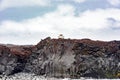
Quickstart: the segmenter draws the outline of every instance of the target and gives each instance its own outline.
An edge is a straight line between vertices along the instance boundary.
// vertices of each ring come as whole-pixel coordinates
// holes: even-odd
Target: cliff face
[[[20,46],[16,46],[12,45],[13,46],[3,45],[5,46],[1,45],[0,46],[0,75],[13,75],[11,74],[17,73],[23,71],[25,64],[26,64],[27,56],[31,53],[30,50],[27,49],[30,49],[30,46],[29,48]]]
[[[56,39],[46,38],[38,43],[37,45],[28,47],[23,47],[25,46],[19,47],[21,46],[15,47],[9,47],[1,46],[0,49],[1,56],[0,57],[0,66],[1,68],[0,73],[3,74],[11,74],[19,72],[23,72],[32,73],[39,75],[43,75],[53,77],[68,77],[75,78],[84,77],[103,78],[116,78],[120,77],[118,75],[120,72],[120,42],[118,41],[105,42],[99,41],[94,41],[87,39],[76,40],[74,39]]]

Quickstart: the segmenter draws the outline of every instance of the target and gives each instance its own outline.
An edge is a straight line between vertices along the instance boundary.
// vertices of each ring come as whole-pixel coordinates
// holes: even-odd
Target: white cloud
[[[119,6],[120,4],[120,0],[107,0],[111,5],[115,6]]]
[[[80,38],[87,37],[93,39],[112,40],[112,36],[114,40],[115,39],[120,39],[119,37],[120,33],[119,32],[120,30],[115,31],[110,28],[120,28],[120,10],[115,8],[103,9],[89,10],[79,14],[78,16],[75,16],[75,7],[70,5],[60,5],[54,12],[46,13],[45,15],[31,19],[24,20],[20,22],[12,21],[3,21],[0,26],[0,42],[8,43],[27,44],[33,43],[34,44],[38,42],[42,38],[44,38],[48,36],[54,37],[58,37],[56,36],[61,33],[68,37],[75,38]],[[112,30],[115,33],[111,33]],[[114,21],[111,21],[112,20]]]
[[[29,6],[48,6],[50,2],[50,0],[2,0],[0,3],[0,10],[3,10],[9,8],[13,8],[16,7],[14,8],[18,7]]]
[[[72,0],[79,3],[82,3],[86,1],[87,0]]]
[[[1,0],[0,3],[0,10],[4,10],[10,8],[24,7],[28,7],[33,6],[31,7],[36,6],[48,6],[52,4],[50,4],[52,0]],[[86,1],[86,0],[70,0],[76,2],[78,3],[82,3]],[[57,1],[63,1],[63,2],[67,0],[56,0]],[[70,1],[68,0],[68,3]],[[54,0],[53,0],[53,1],[54,1]]]

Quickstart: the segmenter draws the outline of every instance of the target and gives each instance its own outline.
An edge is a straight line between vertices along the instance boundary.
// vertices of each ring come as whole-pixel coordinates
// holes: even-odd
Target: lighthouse
[[[61,33],[58,37],[58,39],[64,39],[63,33],[62,35]]]

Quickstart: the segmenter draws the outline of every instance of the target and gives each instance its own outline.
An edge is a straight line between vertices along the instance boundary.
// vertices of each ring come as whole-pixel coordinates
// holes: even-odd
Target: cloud
[[[82,3],[86,1],[87,0],[72,0],[79,3]]]
[[[48,6],[51,0],[1,0],[0,3],[0,10],[3,10],[9,8],[23,7],[26,6],[24,7],[31,6]]]
[[[52,1],[55,2],[53,1],[58,1],[59,4],[59,1],[63,2],[67,1],[69,4],[69,1],[75,1],[73,2],[82,3],[88,0],[68,0],[68,1],[66,0],[1,0],[0,3],[0,11],[10,8],[14,8],[23,7],[27,7],[40,6],[45,7],[46,6],[50,6]]]
[[[120,9],[114,8],[100,9],[92,10],[88,10],[83,12],[76,16],[75,11],[75,7],[71,5],[67,4],[66,5],[62,5],[58,6],[56,10],[54,12],[50,12],[43,15],[44,16],[39,16],[31,19],[27,19],[20,22],[12,21],[3,21],[0,25],[0,42],[7,43],[26,44],[35,44],[40,41],[40,39],[44,38],[48,36],[55,37],[55,38],[61,33],[65,35],[66,37],[75,38],[82,38],[87,37],[92,39],[107,40],[120,39],[119,36],[120,35],[119,31],[120,31],[119,29],[115,30],[112,29],[116,28],[120,28]],[[113,32],[115,33],[110,33]]]
[[[107,0],[111,5],[115,6],[119,6],[120,4],[120,0]]]

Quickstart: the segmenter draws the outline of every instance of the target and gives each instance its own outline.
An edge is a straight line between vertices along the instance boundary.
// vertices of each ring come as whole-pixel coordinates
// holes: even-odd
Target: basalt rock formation
[[[81,40],[73,39],[52,39],[49,37],[45,39],[40,41],[37,45],[31,46],[2,46],[1,44],[0,49],[0,74],[3,75],[10,75],[21,72],[28,73],[33,73],[37,75],[42,75],[51,77],[64,78],[62,77],[77,78],[83,77],[102,78],[119,78],[120,76],[120,41],[112,41],[108,42],[100,41],[93,41],[89,39],[79,39]]]
[[[27,57],[30,53],[31,55],[31,49],[30,48],[32,47],[19,46],[11,45],[13,46],[4,45],[0,45],[0,75],[11,75],[15,73],[17,73],[23,71],[24,68],[27,60]]]

